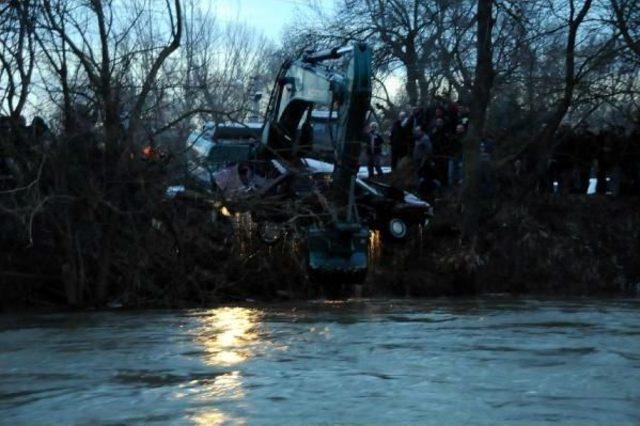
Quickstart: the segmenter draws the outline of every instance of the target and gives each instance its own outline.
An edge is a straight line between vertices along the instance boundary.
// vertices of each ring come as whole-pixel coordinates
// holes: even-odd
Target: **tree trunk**
[[[429,85],[425,76],[424,71],[424,67],[420,65],[420,71],[417,77],[418,79],[418,84],[420,92],[420,105],[428,105],[430,100]]]
[[[103,228],[104,230],[104,235],[102,240],[102,244],[100,258],[100,263],[98,275],[97,290],[97,302],[101,304],[105,304],[109,290],[109,282],[111,266],[112,244],[113,241],[115,221],[111,212],[107,212],[106,224]]]
[[[480,161],[481,157],[480,146],[480,140],[483,136],[486,118],[486,112],[489,104],[491,91],[493,85],[494,75],[492,57],[493,51],[492,38],[493,20],[492,16],[493,0],[478,0],[477,13],[477,58],[474,83],[470,108],[470,126],[464,142],[464,158],[463,217],[463,236],[471,241],[476,236],[480,215],[481,206],[480,199]]]
[[[418,106],[419,98],[417,81],[418,81],[419,72],[415,64],[410,64],[406,66],[407,72],[406,90],[411,106]]]

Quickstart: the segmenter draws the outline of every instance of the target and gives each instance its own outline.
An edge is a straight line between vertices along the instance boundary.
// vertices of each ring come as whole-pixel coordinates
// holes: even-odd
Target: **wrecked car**
[[[333,164],[305,157],[300,163],[301,167],[294,170],[286,163],[275,159],[267,162],[242,162],[222,169],[212,174],[213,187],[227,203],[227,210],[234,211],[251,210],[256,217],[260,239],[266,244],[273,244],[286,232],[292,218],[290,212],[300,210],[303,204],[308,215],[300,215],[301,221],[319,210],[317,204],[322,203],[323,195],[329,188],[332,177]],[[411,229],[430,225],[434,210],[430,204],[413,194],[382,183],[363,178],[358,176],[355,180],[354,195],[358,213],[363,221],[371,229],[380,231],[386,241],[404,241],[411,233]],[[286,208],[287,203],[298,205]]]

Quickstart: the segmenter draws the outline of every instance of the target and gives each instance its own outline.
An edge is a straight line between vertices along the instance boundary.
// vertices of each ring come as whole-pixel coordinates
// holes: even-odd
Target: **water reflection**
[[[237,401],[244,399],[246,396],[243,386],[243,379],[239,371],[233,371],[233,372],[219,376],[215,380],[212,384],[204,386],[204,390],[200,397],[201,399],[205,399],[212,402]],[[208,407],[196,413],[189,418],[194,425],[213,425],[232,424],[237,425],[244,424],[243,420],[239,418],[231,416],[218,408]]]
[[[236,307],[213,309],[210,314],[201,318],[202,327],[197,331],[196,340],[206,350],[205,361],[208,365],[229,366],[238,364],[250,358],[259,339],[257,327],[260,322],[261,314],[258,310]]]
[[[243,378],[239,371],[233,371],[233,372],[222,375],[216,378],[213,383],[209,386],[205,394],[206,397],[215,398],[222,398],[236,400],[241,399],[245,396],[245,392],[243,388]]]
[[[213,310],[200,318],[201,326],[197,331],[196,340],[205,350],[204,362],[213,366],[233,366],[241,363],[253,357],[260,341],[259,335],[257,331],[262,315],[258,310],[236,307],[228,307]],[[240,371],[234,370],[216,377],[213,381],[203,384],[199,394],[199,398],[214,402],[242,400],[246,395],[244,387],[244,379]],[[191,416],[190,420],[196,425],[244,424],[239,419],[230,417],[219,408],[207,407],[206,409]]]
[[[571,424],[640,424],[640,303],[637,299],[625,301],[577,299],[563,302],[496,297],[470,300],[363,300],[334,303],[318,302],[274,305],[258,310],[239,307],[190,312],[171,312],[63,314],[0,318],[0,424],[278,424],[287,425],[310,424],[535,424],[553,422]]]
[[[209,409],[209,410],[197,413],[190,417],[192,424],[199,426],[214,426],[232,423],[236,425],[243,425],[246,423],[237,419],[232,419],[220,410],[214,409]]]

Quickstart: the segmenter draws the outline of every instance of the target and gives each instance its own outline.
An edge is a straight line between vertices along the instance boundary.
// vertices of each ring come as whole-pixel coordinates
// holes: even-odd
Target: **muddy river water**
[[[464,300],[362,300],[261,306],[247,305],[198,310],[0,315],[0,425],[35,424],[319,424],[498,424],[555,422],[577,424],[640,424],[640,299],[608,300],[578,299],[555,301],[495,297]]]

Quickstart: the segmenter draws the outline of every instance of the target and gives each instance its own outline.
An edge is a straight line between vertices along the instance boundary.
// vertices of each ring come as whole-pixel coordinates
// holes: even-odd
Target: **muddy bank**
[[[544,196],[521,203],[507,202],[492,207],[474,243],[464,242],[459,233],[460,214],[457,200],[453,196],[439,203],[434,224],[403,245],[381,243],[373,237],[371,271],[362,289],[364,296],[436,297],[494,293],[568,295],[636,294],[640,280],[640,206],[637,199],[613,199],[596,196]],[[109,293],[109,305],[130,307],[170,307],[201,306],[230,301],[300,299],[322,296],[322,292],[307,280],[300,244],[294,241],[284,241],[269,248],[257,243],[253,237],[251,223],[243,223],[244,218],[224,218],[211,221],[208,213],[182,206],[166,206],[141,239],[137,240],[135,255],[126,249],[126,234],[120,235],[116,243],[122,246],[113,260],[115,266]],[[5,265],[13,261],[13,267],[4,267],[1,283],[3,309],[18,306],[61,307],[69,305],[66,295],[64,270],[55,261],[57,255],[41,245],[3,253]],[[83,307],[96,306],[88,293]]]
[[[432,229],[423,235],[423,243],[419,250],[407,246],[399,250],[372,273],[371,292],[386,292],[411,296],[429,296],[492,293],[572,295],[637,294],[640,281],[640,219],[638,199],[613,199],[602,196],[577,196],[543,196],[520,203],[506,202],[491,207],[491,213],[483,224],[477,240],[473,243],[462,241],[459,225],[461,216],[455,199],[446,200],[440,206]]]

